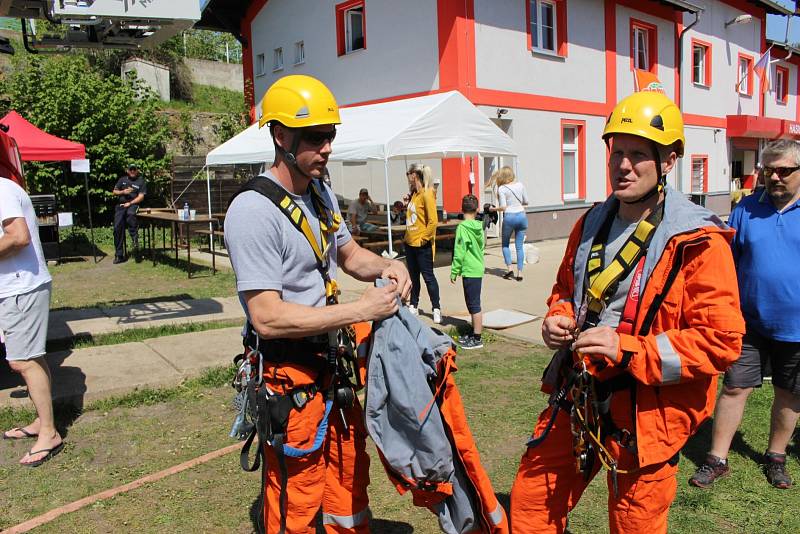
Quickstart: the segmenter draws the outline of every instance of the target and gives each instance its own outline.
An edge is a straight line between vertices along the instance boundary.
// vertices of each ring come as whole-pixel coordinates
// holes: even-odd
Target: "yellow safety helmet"
[[[634,135],[650,140],[660,145],[669,146],[677,142],[676,153],[679,157],[683,156],[685,141],[682,115],[675,103],[662,93],[651,91],[641,91],[633,94],[620,101],[613,110],[607,121],[602,137],[608,144],[608,138],[619,133]]]
[[[341,123],[338,105],[331,91],[318,79],[304,75],[289,75],[279,79],[268,89],[262,101],[262,114],[258,126],[263,127],[273,121],[280,123],[287,127],[296,128]]]

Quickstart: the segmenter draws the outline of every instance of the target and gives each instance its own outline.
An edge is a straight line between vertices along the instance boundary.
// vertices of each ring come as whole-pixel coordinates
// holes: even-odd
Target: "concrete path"
[[[74,309],[50,312],[48,339],[65,339],[80,335],[96,335],[117,332],[121,330],[154,327],[169,324],[175,324],[244,319],[244,313],[236,296],[223,298],[195,299],[126,305],[122,306],[103,308]]]
[[[127,393],[139,388],[172,386],[211,367],[227,365],[241,348],[240,327],[234,327],[151,339],[139,342],[57,352],[47,356],[52,369],[55,399],[72,401],[80,406],[98,399]],[[51,313],[49,339],[62,339],[81,334],[94,335],[128,329],[180,323],[244,319],[237,297],[152,303],[96,309],[57,311]],[[540,262],[525,266],[522,282],[502,279],[505,269],[499,246],[491,246],[486,253],[486,274],[483,280],[482,303],[484,312],[499,309],[522,311],[539,317],[536,321],[500,331],[504,335],[541,344],[540,320],[546,310],[545,300],[549,295],[566,242],[558,240],[535,243],[540,253]],[[439,283],[444,326],[463,324],[468,317],[460,281],[452,285],[449,281],[449,265],[434,269]],[[31,406],[22,381],[13,373],[0,371],[0,406]],[[368,285],[342,274],[339,280],[342,291],[342,301],[356,300]],[[431,309],[427,291],[423,286],[420,307],[424,318],[430,323]]]
[[[205,369],[229,364],[241,348],[241,328],[235,327],[151,339],[140,342],[104,346],[52,353],[47,356],[53,378],[53,399],[67,400],[81,406],[96,400],[126,393],[146,387],[174,386],[186,378],[199,375]],[[17,375],[0,373],[0,406],[31,406],[23,383]]]

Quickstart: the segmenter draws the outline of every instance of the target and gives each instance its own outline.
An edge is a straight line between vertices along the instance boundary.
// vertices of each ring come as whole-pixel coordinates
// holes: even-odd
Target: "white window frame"
[[[650,61],[649,48],[649,29],[638,26],[633,26],[634,68],[645,71],[649,71],[651,66],[649,63]],[[640,54],[643,58],[644,66],[639,65]],[[641,46],[643,44],[643,51]],[[641,37],[641,45],[640,44],[640,39]]]
[[[708,53],[708,47],[698,43],[694,43],[692,47],[693,65],[692,80],[694,84],[705,86],[708,86],[708,80],[706,80],[706,57]],[[699,61],[696,55],[699,51],[700,54]]]
[[[575,125],[564,125],[561,132],[562,148],[562,162],[564,154],[569,153],[574,154],[574,162],[575,162],[573,179],[574,181],[574,193],[567,193],[564,184],[565,179],[564,170],[562,164],[562,187],[564,187],[563,200],[567,201],[574,200],[579,200],[580,190],[579,192],[580,180],[579,174],[580,170],[579,157],[580,157],[579,134],[579,126]],[[564,143],[564,132],[569,129],[573,131],[574,143]]]
[[[283,69],[284,67],[283,55],[283,51],[282,47],[276,47],[273,52],[273,72],[279,71]]]
[[[785,104],[788,100],[786,94],[784,94],[784,76],[786,76],[786,71],[776,65],[775,68],[775,87],[776,101],[781,104]]]
[[[558,23],[558,11],[555,1],[549,0],[529,0],[531,19],[529,22],[531,38],[531,47],[536,50],[552,53],[557,53],[558,49],[558,37],[557,33]],[[548,48],[543,45],[542,26],[543,28],[542,19],[543,21],[542,13],[544,6],[548,6],[552,13],[552,48]]]
[[[691,181],[690,186],[692,194],[700,194],[704,193],[705,185],[706,181],[708,178],[705,174],[708,159],[707,157],[693,156],[691,159]],[[695,174],[695,167],[698,162],[700,166],[699,188],[694,187],[697,181]]]
[[[345,10],[343,14],[345,35],[345,54],[349,54],[356,51],[365,49],[365,6],[362,4],[349,9]],[[361,21],[362,46],[359,48],[354,48],[353,37],[353,30],[352,19],[351,15],[355,12],[359,12]]]
[[[305,63],[305,56],[304,41],[300,40],[295,43],[295,52],[294,65],[299,65]]]
[[[739,83],[738,93],[742,95],[748,96],[750,95],[749,80],[749,67],[751,62],[748,58],[740,57],[738,63],[738,78],[737,82]]]
[[[255,76],[262,76],[266,74],[265,59],[265,53],[260,53],[256,55]]]

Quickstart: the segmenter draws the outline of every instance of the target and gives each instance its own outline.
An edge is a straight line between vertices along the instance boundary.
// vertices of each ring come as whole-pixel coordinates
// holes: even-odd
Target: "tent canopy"
[[[4,118],[0,119],[0,123],[8,127],[8,134],[17,142],[21,157],[23,161],[66,161],[86,158],[86,152],[83,144],[63,139],[45,132],[33,125],[12,109]]]
[[[382,103],[340,109],[342,123],[338,128],[331,161],[351,161],[386,160],[403,157],[432,158],[443,158],[480,155],[485,156],[517,155],[514,141],[458,91],[437,94]],[[207,154],[207,166],[271,162],[274,158],[274,151],[268,129],[259,129],[256,123]]]

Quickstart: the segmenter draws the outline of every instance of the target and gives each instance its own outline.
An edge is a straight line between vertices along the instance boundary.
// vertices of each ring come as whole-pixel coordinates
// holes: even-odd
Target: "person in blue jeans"
[[[516,180],[512,167],[504,166],[493,175],[492,180],[497,184],[497,188],[499,206],[495,210],[504,212],[502,227],[502,252],[507,271],[502,278],[522,281],[522,274],[524,263],[524,244],[528,223],[525,208],[528,204],[528,198],[525,186]],[[512,267],[510,244],[512,233],[515,241],[517,272],[515,277]]]

